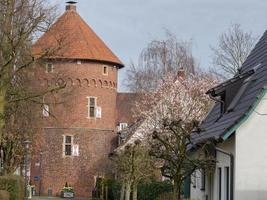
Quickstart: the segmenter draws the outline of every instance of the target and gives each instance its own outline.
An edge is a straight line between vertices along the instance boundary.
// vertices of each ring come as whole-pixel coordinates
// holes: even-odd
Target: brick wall
[[[116,145],[116,135],[115,130],[116,124],[116,107],[117,85],[117,69],[112,65],[82,61],[81,65],[75,61],[59,61],[53,62],[54,68],[53,73],[45,73],[45,62],[36,69],[36,76],[41,87],[46,88],[59,84],[62,80],[68,84],[65,89],[55,92],[51,95],[46,95],[44,101],[49,105],[50,117],[42,117],[42,125],[37,148],[33,157],[31,175],[32,181],[37,187],[37,194],[41,182],[41,193],[46,194],[49,187],[51,187],[54,195],[58,195],[66,181],[73,186],[77,196],[85,197],[90,196],[94,186],[94,176],[108,174],[110,171],[108,155]],[[73,143],[79,145],[79,156],[71,156],[67,157],[63,156],[63,135],[73,135],[74,140]],[[100,119],[96,118],[88,118],[88,96],[93,96],[97,98],[97,106],[102,107],[102,115]],[[108,66],[108,75],[103,75],[103,66]],[[41,162],[39,154],[41,150],[43,153]],[[43,110],[40,110],[40,116]],[[41,181],[36,178],[40,177]]]

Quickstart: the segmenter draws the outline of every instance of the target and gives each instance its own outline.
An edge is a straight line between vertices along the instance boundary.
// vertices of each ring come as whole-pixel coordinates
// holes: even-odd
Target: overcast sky
[[[202,68],[211,66],[211,55],[210,46],[216,46],[219,34],[228,29],[231,24],[236,23],[241,24],[244,30],[251,31],[257,36],[261,36],[267,28],[267,0],[78,0],[77,9],[80,14],[83,18],[105,42],[122,61],[126,66],[119,74],[119,91],[125,91],[125,87],[123,87],[123,80],[125,77],[125,72],[130,61],[137,62],[138,56],[140,52],[152,39],[164,39],[165,29],[170,30],[179,40],[191,40],[193,44],[193,53]],[[59,14],[63,13],[65,9],[65,0],[51,0],[52,3],[57,2],[59,6]]]

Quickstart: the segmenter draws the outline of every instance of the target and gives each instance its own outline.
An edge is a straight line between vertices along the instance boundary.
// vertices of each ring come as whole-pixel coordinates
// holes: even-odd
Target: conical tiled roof
[[[52,58],[81,59],[111,63],[121,68],[123,65],[121,61],[113,53],[107,46],[96,34],[87,24],[80,16],[76,11],[75,7],[70,9],[67,9],[65,13],[52,25],[50,29],[39,38],[33,47],[34,55],[39,56],[48,51],[52,52],[49,57]]]

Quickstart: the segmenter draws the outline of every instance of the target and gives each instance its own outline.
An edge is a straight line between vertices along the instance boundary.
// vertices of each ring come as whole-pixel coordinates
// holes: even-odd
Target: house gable
[[[252,110],[244,123],[243,123],[236,129],[236,133],[235,135],[236,139],[235,152],[236,150],[235,163],[236,168],[235,177],[235,199],[240,200],[238,199],[247,200],[252,199],[259,200],[266,199],[267,193],[266,189],[267,187],[267,183],[266,179],[267,173],[266,169],[267,167],[267,158],[266,154],[267,148],[267,136],[266,132],[267,130],[266,126],[267,118],[267,93],[265,92],[258,104]]]
[[[226,140],[249,116],[253,109],[259,102],[262,97],[265,93],[267,82],[267,36],[267,32],[265,32],[241,68],[240,73],[231,79],[210,90],[209,93],[214,97],[220,96],[223,92],[232,91],[235,89],[234,84],[237,80],[242,82],[239,88],[231,99],[231,102],[228,102],[228,106],[224,112],[222,112],[221,105],[221,98],[218,99],[211,111],[201,125],[201,131],[193,134],[192,139],[195,143],[211,139],[214,139],[218,141],[222,140]],[[229,94],[234,94],[230,92]]]

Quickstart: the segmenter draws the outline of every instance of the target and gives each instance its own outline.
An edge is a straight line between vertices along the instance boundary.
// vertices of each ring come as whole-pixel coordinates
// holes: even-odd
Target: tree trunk
[[[121,187],[120,194],[120,200],[124,200],[125,194],[125,188],[126,186],[124,182],[123,182]]]
[[[181,179],[176,179],[175,181],[174,179],[174,183],[173,196],[173,200],[181,200],[181,188],[182,182],[178,180],[180,180]]]
[[[173,196],[172,200],[178,200],[178,194],[179,192],[178,185],[177,181],[174,180],[174,185],[173,192]]]
[[[125,200],[130,200],[131,189],[131,185],[130,182],[127,182],[126,185]]]
[[[137,195],[138,189],[137,188],[137,184],[134,184],[133,187],[133,196],[132,200],[137,200]]]

